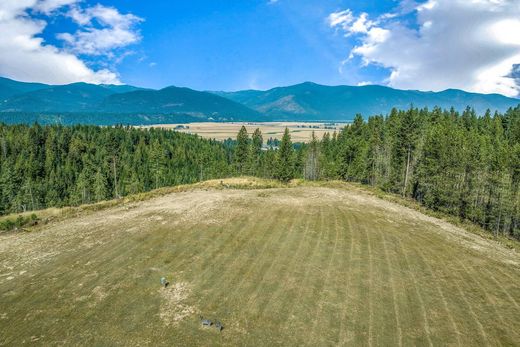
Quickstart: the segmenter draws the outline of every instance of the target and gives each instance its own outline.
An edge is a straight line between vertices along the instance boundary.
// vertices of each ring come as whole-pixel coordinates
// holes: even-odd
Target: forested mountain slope
[[[459,90],[448,90],[437,93],[394,89],[382,86],[325,86],[307,82],[298,85],[276,88],[265,91],[250,90],[234,92],[205,92],[172,86],[158,90],[146,89],[124,85],[96,85],[83,83],[55,86],[19,82],[7,79],[0,79],[0,121],[8,123],[43,123],[112,125],[117,124],[137,125],[199,121],[321,121],[348,122],[353,120],[356,114],[361,114],[365,117],[378,114],[387,115],[392,108],[405,109],[412,105],[419,108],[427,107],[431,109],[436,106],[447,109],[453,108],[460,112],[468,106],[476,110],[477,114],[483,115],[486,110],[504,112],[509,108],[518,106],[520,100],[496,94],[483,94],[469,93]]]
[[[125,124],[136,125],[185,122],[201,120],[214,120],[218,121],[235,120],[258,120],[263,117],[256,111],[226,98],[221,97],[211,93],[197,91],[187,88],[170,87],[159,90],[146,89],[125,85],[97,85],[85,83],[77,83],[55,86],[40,84],[23,83],[7,79],[0,79],[0,109],[0,120],[9,123],[32,123],[89,124],[104,125]]]
[[[259,113],[231,100],[210,93],[197,91],[187,88],[181,88],[172,86],[157,91],[153,90],[144,90],[125,93],[114,94],[106,98],[100,105],[98,109],[100,112],[115,113],[137,113],[160,114],[185,114],[197,116],[203,118],[213,118],[216,120],[231,120],[236,119],[249,120],[258,119],[261,117]]]
[[[336,121],[352,120],[357,113],[362,114],[366,117],[378,114],[386,115],[392,108],[405,109],[412,105],[419,108],[427,107],[431,109],[436,106],[448,109],[452,107],[459,111],[463,111],[467,106],[474,108],[478,114],[484,114],[486,110],[505,112],[510,107],[514,107],[520,104],[520,99],[510,98],[497,94],[480,94],[451,89],[440,92],[425,92],[410,90],[399,90],[377,85],[359,86],[326,86],[308,82],[292,86],[275,88],[265,91],[252,90],[232,92],[218,92],[216,93],[241,103],[271,118],[290,120],[313,120]]]

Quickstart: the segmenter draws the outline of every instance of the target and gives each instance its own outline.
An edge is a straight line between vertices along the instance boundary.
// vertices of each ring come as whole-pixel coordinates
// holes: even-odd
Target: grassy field
[[[197,189],[158,196],[146,201],[132,202],[55,221],[30,232],[0,233],[0,345],[19,345],[23,343],[77,345],[177,345],[181,346],[240,345],[258,346],[263,345],[354,345],[380,346],[399,345],[520,345],[520,255],[496,243],[465,231],[445,222],[353,189],[318,187],[264,189]],[[200,326],[199,315],[221,321],[226,328],[221,332]],[[165,290],[158,281],[163,275],[172,283]]]
[[[281,139],[286,127],[289,129],[293,142],[307,142],[311,140],[313,130],[316,136],[321,139],[325,133],[332,133],[341,129],[346,124],[334,124],[334,125],[322,123],[274,122],[203,122],[199,123],[177,124],[166,124],[156,125],[152,126],[169,129],[173,129],[179,126],[185,126],[175,130],[186,133],[196,134],[209,139],[225,140],[229,138],[236,138],[238,132],[242,126],[245,126],[251,136],[258,127],[262,132],[265,141],[270,138],[277,139]]]

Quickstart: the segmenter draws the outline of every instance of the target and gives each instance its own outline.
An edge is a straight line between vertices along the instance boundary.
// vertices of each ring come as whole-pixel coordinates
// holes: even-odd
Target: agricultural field
[[[220,122],[202,122],[200,123],[174,124],[165,124],[150,126],[144,128],[155,127],[170,129],[174,129],[180,132],[195,134],[208,139],[225,140],[229,138],[235,139],[241,127],[245,126],[250,135],[258,128],[261,130],[265,141],[270,138],[277,139],[281,139],[286,127],[289,129],[291,136],[293,142],[310,142],[313,130],[318,139],[321,139],[326,132],[331,133],[338,131],[346,125],[346,123],[325,123],[281,122],[228,122],[224,123]]]
[[[189,346],[234,345],[263,346],[312,346],[345,345],[359,346],[520,345],[520,255],[497,243],[467,232],[446,222],[378,198],[352,186],[304,186],[264,189],[226,189],[226,180],[220,188],[201,187],[155,197],[139,202],[131,202],[56,220],[26,232],[0,233],[0,345],[20,345],[27,342],[42,345],[166,345]],[[222,321],[222,332],[201,326],[200,317]],[[171,282],[166,289],[159,284],[163,275]]]

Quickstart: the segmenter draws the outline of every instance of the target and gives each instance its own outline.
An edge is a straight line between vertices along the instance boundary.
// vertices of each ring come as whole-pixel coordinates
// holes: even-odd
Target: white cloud
[[[334,12],[329,15],[327,19],[330,26],[333,27],[339,26],[343,28],[344,30],[348,31],[349,26],[353,22],[354,18],[354,17],[351,10],[347,9],[342,11]]]
[[[351,50],[351,56],[360,56],[365,65],[374,64],[388,68],[392,71],[387,82],[393,87],[405,89],[438,90],[455,88],[484,93],[499,93],[510,96],[520,95],[520,87],[513,73],[513,66],[520,63],[520,7],[517,0],[429,0],[421,5],[409,0],[401,2],[397,12],[385,14],[371,21],[365,13],[356,17],[349,9],[331,14],[328,18],[330,27],[339,28],[348,36],[354,35],[360,42]],[[411,10],[417,17],[417,28],[413,28],[400,21],[405,14],[410,15]]]
[[[65,6],[74,4],[78,2],[80,0],[42,0],[38,2],[37,2],[34,8],[34,9],[38,11],[46,14],[50,14],[54,11]]]
[[[67,33],[61,33],[56,36],[65,42],[67,46],[72,52],[80,54],[97,55],[109,55],[115,49],[127,46],[134,43],[138,42],[141,38],[138,32],[134,28],[142,19],[131,14],[121,14],[117,9],[110,7],[106,7],[99,4],[91,8],[83,9],[74,6],[68,14],[77,23],[81,25],[80,29],[73,34]]]
[[[40,36],[48,24],[48,18],[64,14],[67,9],[75,8],[81,14],[87,13],[98,21],[100,26],[104,26],[113,29],[117,25],[120,30],[130,18],[120,14],[115,9],[96,6],[94,10],[79,8],[79,0],[0,0],[0,75],[11,78],[24,81],[34,81],[55,84],[62,84],[80,81],[92,83],[120,83],[117,73],[106,69],[93,70],[73,50],[65,50],[45,42]],[[112,38],[103,40],[99,35],[94,37],[100,41],[94,46],[98,53],[103,50],[103,54],[108,54],[111,50],[137,41],[120,36],[116,39]],[[80,25],[88,25],[88,23],[81,23],[79,19],[73,20]],[[35,18],[31,13],[40,13],[39,19]],[[69,34],[73,41],[77,36]],[[116,23],[113,27],[110,23]],[[109,31],[109,35],[114,33]]]

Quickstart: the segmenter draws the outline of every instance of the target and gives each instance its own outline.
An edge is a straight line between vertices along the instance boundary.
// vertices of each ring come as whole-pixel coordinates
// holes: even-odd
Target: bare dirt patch
[[[159,315],[165,325],[169,326],[178,324],[181,321],[195,313],[195,307],[186,304],[185,301],[189,297],[191,290],[186,282],[177,282],[169,285],[165,288],[162,288],[158,291],[162,299],[162,302]]]

